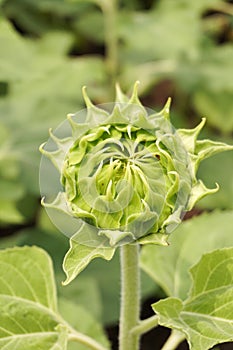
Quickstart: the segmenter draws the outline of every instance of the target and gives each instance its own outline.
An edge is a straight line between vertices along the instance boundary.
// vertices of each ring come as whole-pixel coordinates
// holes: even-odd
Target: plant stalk
[[[107,350],[103,345],[99,343],[95,340],[94,339],[89,337],[90,336],[85,335],[74,330],[73,331],[69,336],[68,340],[71,341],[77,342],[84,345],[93,350]]]
[[[117,22],[116,24],[117,18],[118,0],[101,0],[100,5],[104,16],[105,34],[105,48],[106,46],[105,62],[107,71],[112,87],[115,87],[116,80],[118,67],[118,43],[117,26]]]
[[[139,324],[140,308],[140,285],[139,252],[139,245],[125,245],[121,247],[121,303],[120,314],[119,337],[119,350],[139,350],[139,334],[131,331]]]
[[[141,321],[140,322],[137,326],[134,327],[131,331],[132,334],[136,334],[141,335],[151,330],[152,329],[156,328],[158,325],[158,317],[159,316],[155,315]]]
[[[172,331],[166,342],[163,346],[161,350],[175,350],[180,343],[185,339],[185,336],[180,332],[176,330],[172,330]]]

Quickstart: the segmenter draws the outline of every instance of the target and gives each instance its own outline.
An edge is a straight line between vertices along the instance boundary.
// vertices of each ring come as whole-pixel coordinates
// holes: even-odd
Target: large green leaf
[[[57,309],[57,303],[55,290],[55,286],[51,261],[48,255],[42,250],[36,247],[27,247],[17,248],[18,247],[4,250],[0,252],[1,275],[2,281],[0,288],[0,293],[14,297],[23,298],[42,305],[54,311]]]
[[[22,350],[26,349],[35,350],[40,348],[44,350],[53,350],[66,349],[67,335],[67,328],[61,324],[59,316],[56,314],[57,308],[56,291],[51,261],[48,255],[42,249],[35,247],[26,247],[20,248],[16,247],[0,251],[1,282],[0,287],[0,348]]]
[[[191,273],[193,282],[189,298],[183,302],[181,299],[171,297],[155,303],[152,307],[159,317],[159,322],[161,325],[176,329],[184,333],[188,341],[191,350],[207,350],[216,344],[231,341],[233,340],[233,248],[224,248],[207,254],[191,269]]]
[[[203,254],[218,248],[233,246],[233,237],[232,233],[233,221],[233,211],[228,211],[224,212],[216,211],[209,214],[205,214],[182,223],[171,235],[169,241],[171,245],[167,247],[151,246],[142,247],[141,264],[143,270],[151,276],[163,289],[168,296],[178,297],[182,299],[186,299],[191,283],[191,279],[188,271],[191,266],[198,261]]]

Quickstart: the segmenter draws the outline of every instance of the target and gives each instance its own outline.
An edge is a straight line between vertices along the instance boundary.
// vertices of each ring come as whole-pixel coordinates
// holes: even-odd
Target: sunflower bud
[[[201,180],[196,179],[197,168],[202,160],[216,153],[233,148],[223,143],[204,140],[197,141],[197,137],[205,122],[204,118],[196,128],[189,130],[183,129],[175,130],[170,121],[169,114],[170,99],[159,114],[147,109],[139,102],[137,91],[137,82],[130,100],[125,96],[117,86],[117,101],[110,106],[97,107],[93,105],[83,88],[83,94],[87,109],[75,115],[68,115],[68,121],[73,134],[61,139],[50,132],[50,139],[48,143],[41,146],[41,151],[46,157],[50,158],[59,171],[61,188],[54,201],[50,204],[43,202],[47,208],[58,208],[70,216],[75,224],[73,233],[79,243],[93,246],[101,244],[106,247],[111,247],[132,242],[166,244],[167,235],[179,224],[185,211],[192,209],[196,202],[206,195],[217,191],[218,187],[211,189],[207,189]],[[51,144],[57,148],[51,151]]]

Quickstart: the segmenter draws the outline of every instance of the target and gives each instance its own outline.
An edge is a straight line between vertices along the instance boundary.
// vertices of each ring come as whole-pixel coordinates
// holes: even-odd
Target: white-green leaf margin
[[[201,259],[195,266],[191,268],[191,274],[193,282],[189,298],[184,301],[178,298],[171,297],[160,301],[152,305],[153,309],[158,315],[160,324],[167,327],[183,332],[189,344],[191,350],[207,350],[220,343],[233,341],[233,247],[220,249],[204,255]]]
[[[0,251],[0,268],[1,272],[0,293],[0,348],[6,350],[37,350],[41,349],[46,350],[65,350],[67,346],[68,329],[61,321],[57,312],[57,305],[56,290],[51,259],[45,251],[37,247],[16,247]]]
[[[66,280],[62,283],[65,285],[69,284],[73,280],[74,280],[79,273],[95,258],[101,258],[107,260],[111,260],[115,252],[116,248],[112,248],[104,247],[100,242],[100,245],[95,247],[80,244],[75,240],[75,236],[73,236],[70,241],[70,248],[67,253],[64,259],[63,264],[63,268],[66,274]]]

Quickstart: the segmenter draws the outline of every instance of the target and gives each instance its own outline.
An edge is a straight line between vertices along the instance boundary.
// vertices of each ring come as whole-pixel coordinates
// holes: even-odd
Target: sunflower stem
[[[159,316],[155,315],[141,321],[140,322],[138,325],[133,328],[131,332],[134,334],[142,335],[142,334],[146,333],[152,329],[157,327],[158,325],[158,317]]]
[[[120,316],[119,349],[122,350],[139,350],[139,334],[131,331],[139,324],[140,304],[140,290],[139,255],[139,245],[125,245],[121,247],[121,305]]]
[[[70,341],[77,342],[84,345],[90,349],[95,350],[107,350],[107,348],[103,346],[103,345],[99,343],[94,339],[93,339],[88,336],[83,334],[76,331],[74,331],[69,335],[68,340]]]
[[[176,330],[172,330],[172,331],[166,342],[163,346],[161,350],[175,350],[177,347],[185,338],[184,334]]]

